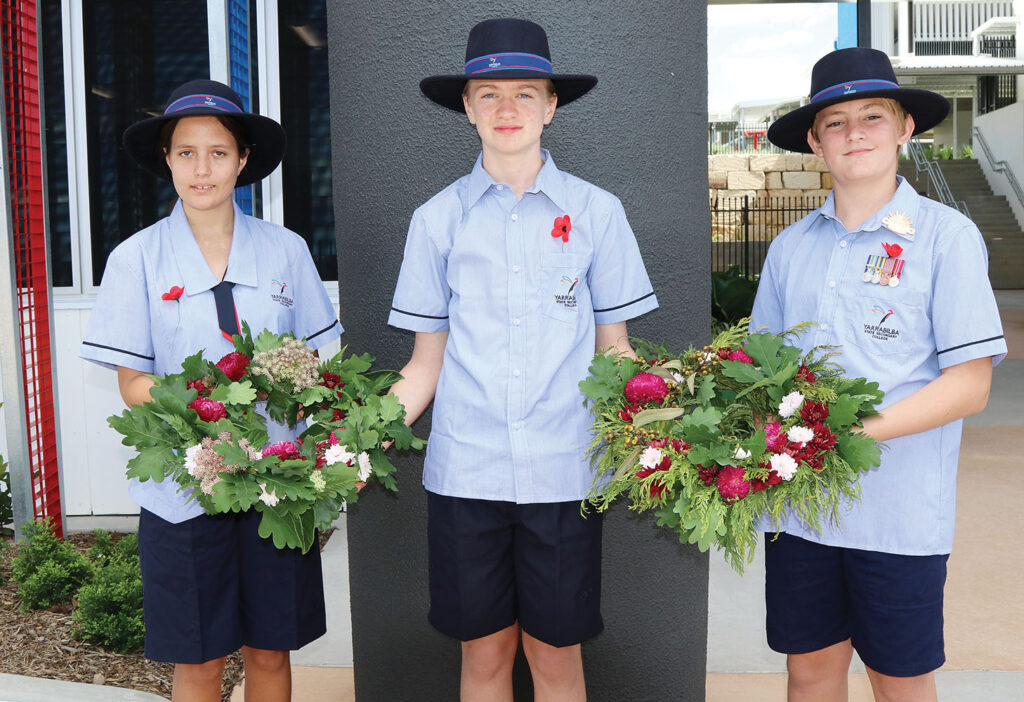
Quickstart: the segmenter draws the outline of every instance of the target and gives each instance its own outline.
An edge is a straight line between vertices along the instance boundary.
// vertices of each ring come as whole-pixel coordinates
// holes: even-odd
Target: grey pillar
[[[541,22],[548,32],[556,70],[596,73],[601,82],[588,96],[557,113],[543,140],[560,167],[618,194],[626,207],[662,306],[629,326],[631,334],[663,340],[678,348],[708,340],[710,315],[710,225],[706,184],[706,6],[703,2],[595,0],[586,4],[526,1],[504,10],[478,0],[451,2],[357,0],[329,4],[334,199],[338,234],[341,316],[351,350],[371,352],[383,367],[400,368],[411,352],[413,335],[385,326],[409,219],[414,208],[470,169],[480,146],[473,130],[462,117],[431,104],[418,91],[418,81],[429,74],[461,72],[466,36],[475,22],[504,13]],[[605,522],[603,606],[607,630],[583,648],[591,701],[704,700],[707,611],[707,558],[655,528],[652,521],[619,508]],[[427,625],[426,519],[420,457],[398,459],[400,492],[396,497],[371,488],[350,511],[348,523],[356,688],[359,702],[458,699],[459,646]],[[532,699],[525,669],[520,665],[518,699]],[[429,415],[414,427],[422,437],[429,433]]]

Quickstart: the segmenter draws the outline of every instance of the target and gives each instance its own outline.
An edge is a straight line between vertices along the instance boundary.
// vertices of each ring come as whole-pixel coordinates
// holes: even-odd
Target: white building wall
[[[1024,188],[1024,101],[1018,91],[1018,101],[1014,104],[975,118],[975,125],[981,133],[996,161],[1005,161],[1016,177],[1018,183]],[[994,193],[1006,196],[1020,226],[1024,229],[1024,205],[1017,199],[1007,178],[1003,173],[996,171],[986,159],[980,145],[976,144],[974,148],[975,156],[979,162]]]

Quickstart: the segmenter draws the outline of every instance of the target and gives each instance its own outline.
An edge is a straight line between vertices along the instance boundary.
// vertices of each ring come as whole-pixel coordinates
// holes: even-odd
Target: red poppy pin
[[[162,294],[160,299],[167,301],[174,300],[178,300],[184,292],[184,288],[176,285],[171,287],[169,291]]]
[[[569,215],[568,214],[555,218],[554,227],[551,233],[551,236],[556,238],[560,237],[564,243],[567,243],[569,239],[569,233],[571,230],[571,223]]]
[[[895,244],[883,243],[883,246],[888,256],[895,258],[901,254],[903,250],[899,244]]]

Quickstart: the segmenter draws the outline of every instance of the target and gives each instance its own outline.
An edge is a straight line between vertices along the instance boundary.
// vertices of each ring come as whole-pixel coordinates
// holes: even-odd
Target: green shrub
[[[20,586],[17,594],[21,597],[21,610],[45,608],[70,601],[79,587],[90,580],[92,575],[92,566],[82,555],[73,549],[71,545],[55,537],[50,521],[37,521],[24,524],[22,531],[28,542],[20,547],[18,555],[12,560],[12,577]]]
[[[116,563],[123,563],[138,562],[137,539],[136,534],[127,534],[115,543],[110,532],[102,529],[97,529],[93,533],[95,539],[94,544],[87,553],[88,558],[98,567],[104,567]]]
[[[942,145],[938,147],[936,158],[940,160],[949,160],[953,158],[954,153],[952,147]]]
[[[745,277],[742,270],[737,266],[733,265],[726,271],[712,271],[712,316],[714,322],[722,324],[734,324],[742,318],[750,315],[758,283]]]
[[[973,148],[971,144],[967,144],[962,146],[960,151],[959,158],[964,159],[973,159]]]
[[[78,605],[72,617],[74,634],[81,639],[100,645],[112,651],[124,653],[141,647],[144,639],[144,630],[142,603],[142,583],[137,559],[114,560],[97,572],[93,582],[82,586],[77,595]],[[118,545],[126,541],[127,537],[119,541]]]

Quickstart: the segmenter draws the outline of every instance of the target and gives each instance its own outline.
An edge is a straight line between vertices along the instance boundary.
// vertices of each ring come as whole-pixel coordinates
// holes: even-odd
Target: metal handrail
[[[1024,209],[1024,192],[1008,162],[1004,160],[996,161],[988,145],[981,132],[979,127],[974,126],[972,131],[976,141],[981,147],[986,159],[993,170],[1000,172],[1006,177],[1022,209]]]
[[[943,204],[956,209],[970,219],[970,212],[965,202],[954,198],[938,162],[928,159],[925,154],[923,148],[918,139],[914,137],[908,143],[908,147],[915,166],[915,177],[919,177],[922,171],[927,175],[928,194],[931,195],[933,189],[938,200]]]

